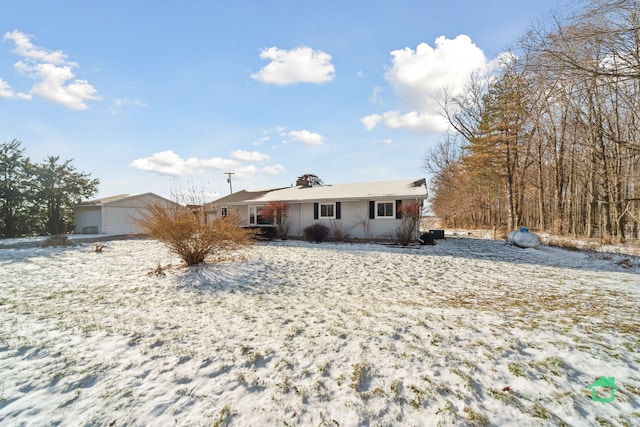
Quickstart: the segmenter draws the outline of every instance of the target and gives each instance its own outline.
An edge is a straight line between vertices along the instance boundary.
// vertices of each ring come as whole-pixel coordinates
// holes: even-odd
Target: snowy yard
[[[96,425],[273,426],[506,425],[640,425],[640,269],[617,259],[551,248],[521,250],[498,241],[454,238],[418,249],[391,248],[379,245],[288,242],[262,243],[234,255],[237,261],[209,264],[187,271],[161,244],[147,240],[112,241],[100,254],[88,243],[66,248],[0,249],[0,426]],[[612,403],[593,402],[588,386],[601,376],[614,377],[619,388]],[[168,269],[154,275],[159,264]]]

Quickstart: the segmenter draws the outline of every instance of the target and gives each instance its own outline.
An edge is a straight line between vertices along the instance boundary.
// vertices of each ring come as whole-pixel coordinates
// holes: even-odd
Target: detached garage
[[[76,234],[116,234],[121,235],[142,234],[135,220],[140,217],[141,213],[150,206],[156,205],[168,207],[177,206],[175,202],[152,193],[133,195],[124,194],[90,201],[74,206],[74,229]]]

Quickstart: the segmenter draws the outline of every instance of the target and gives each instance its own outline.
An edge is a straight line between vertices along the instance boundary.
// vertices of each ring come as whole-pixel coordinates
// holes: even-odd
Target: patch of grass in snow
[[[628,420],[628,419],[630,417],[633,421],[633,423],[637,423],[637,419],[640,419],[640,412],[634,412],[630,414],[629,415],[629,417],[626,416],[623,416],[621,421],[624,421],[623,425],[626,427],[630,427],[634,424],[631,424]]]
[[[411,399],[410,403],[413,408],[417,410],[423,407],[426,395],[426,391],[421,389],[414,385],[409,385],[408,388],[413,394],[413,399]]]
[[[379,396],[383,396],[385,394],[383,390],[381,388],[377,387],[376,388],[368,392],[364,392],[360,394],[360,395],[363,400],[368,400]]]
[[[264,383],[255,373],[246,369],[239,369],[234,374],[236,380],[246,387],[250,389],[252,388],[258,390],[262,390],[265,388]]]
[[[276,362],[275,367],[276,369],[280,369],[293,370],[294,366],[294,362],[289,359],[283,358],[281,358]]]
[[[367,382],[369,375],[369,369],[366,365],[361,363],[353,364],[353,368],[350,379],[351,379],[351,386],[355,391],[360,392],[365,391],[367,386]]]
[[[401,395],[402,387],[402,383],[399,379],[395,379],[391,382],[390,386],[390,390],[393,395],[398,399]]]
[[[134,332],[131,336],[131,337],[128,343],[129,346],[133,346],[139,344],[144,335],[145,334],[143,334],[139,332]]]
[[[633,385],[628,383],[624,383],[622,384],[622,388],[625,392],[627,391],[635,395],[636,396],[640,397],[640,387],[633,386]]]
[[[501,391],[493,388],[489,388],[487,392],[491,397],[495,399],[503,402],[507,404],[515,407],[523,413],[527,412],[526,406],[514,395],[505,387],[505,390]]]
[[[299,326],[295,325],[293,326],[292,326],[288,333],[285,335],[287,339],[290,339],[295,337],[301,334],[303,330],[303,328]]]
[[[473,362],[468,360],[464,360],[460,363],[462,364],[468,368],[470,372],[475,372],[479,370],[479,369],[476,363]]]
[[[474,388],[474,382],[470,375],[464,372],[460,369],[457,367],[453,367],[452,369],[451,367],[451,372],[459,376],[463,381],[465,388],[469,389],[470,390]]]
[[[541,361],[528,363],[533,368],[543,368],[555,376],[560,376],[564,374],[563,365],[564,367],[564,362],[561,358],[552,356]]]
[[[538,403],[534,403],[530,410],[532,416],[536,418],[546,419],[550,419],[550,414],[548,410],[544,407]]]
[[[516,376],[522,377],[526,378],[526,368],[523,364],[515,362],[510,362],[508,366],[508,368],[509,372]]]
[[[282,380],[282,381],[276,384],[276,388],[281,392],[287,394],[290,390],[290,386],[291,386],[290,382],[291,380],[289,376],[285,375]]]
[[[466,406],[465,406],[463,410],[466,415],[467,419],[474,425],[482,426],[490,424],[488,418],[484,414],[477,412]]]
[[[229,406],[225,405],[221,410],[217,418],[213,420],[212,425],[212,427],[221,427],[226,423],[229,418],[231,414],[231,410]]]
[[[596,415],[595,419],[597,423],[601,426],[606,427],[614,427],[617,425],[616,424],[598,415]]]
[[[327,388],[325,384],[322,380],[318,380],[312,385],[312,390],[317,396],[320,400],[324,400],[326,401],[330,400],[331,396],[331,395]]]
[[[442,341],[442,336],[436,333],[434,333],[431,339],[431,345],[435,346],[439,346]]]

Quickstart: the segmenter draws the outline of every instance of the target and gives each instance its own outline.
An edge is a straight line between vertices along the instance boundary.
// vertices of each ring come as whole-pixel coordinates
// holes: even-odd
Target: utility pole
[[[228,173],[223,173],[228,176],[227,181],[229,183],[230,189],[230,194],[234,193],[233,192],[232,188],[232,184],[231,175],[235,174],[232,172],[226,172]]]

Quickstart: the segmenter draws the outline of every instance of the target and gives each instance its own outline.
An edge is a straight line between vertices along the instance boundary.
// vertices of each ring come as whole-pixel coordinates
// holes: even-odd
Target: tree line
[[[451,227],[491,227],[511,229],[524,226],[560,234],[600,238],[609,241],[623,241],[629,237],[640,238],[640,8],[637,0],[594,0],[568,18],[552,18],[531,28],[516,44],[518,54],[505,55],[499,71],[490,77],[472,76],[463,94],[454,96],[445,92],[441,100],[442,111],[454,130],[425,156],[424,169],[432,175],[431,210]]]
[[[41,164],[34,163],[24,155],[24,148],[19,140],[14,139],[10,142],[0,144],[0,236],[10,238],[28,235],[56,235],[70,232],[73,227],[73,206],[82,200],[95,194],[100,180],[90,178],[90,174],[76,171],[70,160],[60,161],[59,156],[48,156]]]

